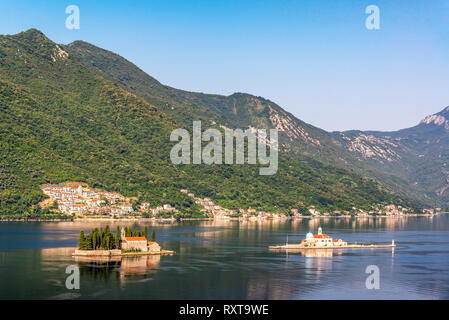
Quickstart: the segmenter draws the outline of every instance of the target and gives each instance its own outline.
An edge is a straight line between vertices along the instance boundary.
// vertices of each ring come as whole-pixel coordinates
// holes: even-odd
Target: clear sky
[[[72,0],[68,1],[16,0],[1,0],[0,5],[0,34],[14,34],[33,27],[39,29],[55,42],[67,44],[75,40],[83,40],[120,54],[163,83],[180,89],[228,95],[237,92],[246,92],[272,100],[304,121],[330,131],[354,129],[373,130],[394,130],[414,125],[428,114],[436,113],[449,105],[449,0],[372,0],[368,1],[348,0],[272,0],[164,0],[126,1]],[[66,15],[65,10],[68,5],[77,5],[80,9],[80,30],[68,30],[65,26]],[[367,30],[365,7],[376,4],[380,10],[380,30]]]

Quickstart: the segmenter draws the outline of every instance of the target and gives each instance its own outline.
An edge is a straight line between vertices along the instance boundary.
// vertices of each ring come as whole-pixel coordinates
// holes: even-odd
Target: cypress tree
[[[108,233],[105,238],[105,249],[108,250],[110,249],[111,239],[110,240],[110,236]]]
[[[109,226],[106,226],[105,230],[104,233],[105,231],[105,236],[111,236],[111,234]]]
[[[97,248],[101,248],[101,242],[102,244],[101,239],[101,233],[99,232],[96,233],[97,238],[96,240],[97,244]]]
[[[118,225],[117,228],[115,235],[115,249],[119,249],[120,245],[120,229]]]
[[[84,250],[86,246],[85,239],[84,231],[81,230],[79,236],[78,245],[79,249]]]
[[[128,225],[125,229],[125,233],[126,237],[130,237],[132,236],[132,232],[130,227]]]
[[[103,228],[100,228],[99,237],[99,243],[100,249],[104,244],[104,240],[105,236]]]
[[[94,248],[93,245],[92,240],[92,236],[93,235],[89,234],[86,239],[86,249],[88,250],[92,250]]]
[[[95,239],[96,245],[96,249],[99,249],[101,245],[101,236],[99,231],[97,230],[95,233]]]
[[[94,251],[97,247],[97,237],[95,229],[91,232],[92,244],[93,249]]]
[[[153,228],[151,235],[151,241],[154,242],[156,241],[156,234],[154,229]]]

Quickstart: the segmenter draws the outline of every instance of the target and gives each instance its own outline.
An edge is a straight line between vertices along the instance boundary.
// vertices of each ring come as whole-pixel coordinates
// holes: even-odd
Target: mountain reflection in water
[[[118,226],[134,226],[134,222],[87,222],[83,221],[52,223],[0,223],[0,299],[225,299],[349,299],[449,299],[449,214],[434,217],[352,218],[308,218],[285,221],[264,220],[260,221],[189,221],[163,224],[152,221],[139,221],[140,228],[146,226],[156,230],[157,238],[162,247],[177,251],[173,256],[148,256],[104,261],[78,260],[71,256],[71,251],[76,246],[80,230],[86,231],[108,225],[113,231]],[[397,247],[394,252],[390,249],[354,249],[290,251],[270,251],[267,246],[276,244],[299,243],[309,231],[315,233],[320,225],[331,236],[353,243],[368,244],[390,244],[394,238]],[[71,265],[79,265],[81,276],[80,283],[81,289],[75,292],[67,289],[65,284],[67,277],[66,268]],[[365,283],[367,277],[366,268],[371,265],[379,266],[381,279],[381,290],[367,290]]]

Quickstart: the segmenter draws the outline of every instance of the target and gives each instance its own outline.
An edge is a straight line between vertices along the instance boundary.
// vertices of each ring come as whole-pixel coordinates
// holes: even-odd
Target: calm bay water
[[[77,261],[69,255],[70,250],[64,248],[76,246],[79,231],[110,225],[112,230],[127,223],[74,222],[36,223],[0,223],[0,299],[449,299],[449,215],[430,217],[335,219],[330,218],[304,219],[286,222],[196,221],[162,224],[140,223],[156,230],[158,241],[164,249],[177,250],[174,256],[155,256],[123,259],[119,261],[101,262]],[[362,243],[389,244],[393,238],[398,246],[394,251],[390,249],[294,252],[288,253],[268,250],[266,246],[286,243],[287,234],[290,243],[299,242],[308,231],[316,232],[321,225],[324,232],[352,243]],[[78,265],[81,273],[81,290],[68,290],[65,286],[67,265]],[[368,275],[364,271],[368,265],[377,265],[380,270],[380,290],[366,290],[365,282]]]

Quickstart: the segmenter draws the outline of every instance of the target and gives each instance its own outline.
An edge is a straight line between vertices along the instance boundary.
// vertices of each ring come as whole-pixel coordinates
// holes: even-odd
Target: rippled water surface
[[[145,223],[156,230],[157,239],[163,248],[177,251],[173,256],[154,256],[124,259],[117,261],[90,261],[76,260],[70,256],[71,248],[76,246],[79,232],[109,224],[112,230],[126,223],[72,222],[48,223],[0,223],[0,299],[243,299],[449,299],[449,214],[433,217],[339,219],[326,218],[318,219],[304,219],[286,222],[198,221],[161,224]],[[323,227],[324,232],[352,243],[390,244],[393,238],[398,246],[394,251],[390,249],[346,250],[294,252],[287,253],[267,250],[268,245],[285,243],[288,235],[289,243],[299,242],[309,230],[315,233],[319,226]],[[73,264],[79,266],[81,275],[80,290],[66,290],[66,267]],[[368,265],[377,265],[380,271],[380,290],[366,290],[365,282],[368,275],[365,271]]]

